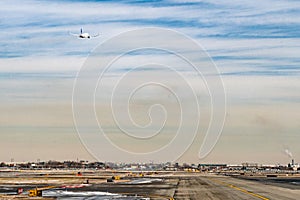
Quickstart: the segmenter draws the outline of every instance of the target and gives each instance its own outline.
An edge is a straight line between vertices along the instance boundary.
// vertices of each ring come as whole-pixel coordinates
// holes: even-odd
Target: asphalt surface
[[[299,183],[300,177],[279,177],[275,178],[259,177],[239,176],[235,177],[209,174],[181,172],[161,172],[157,174],[144,177],[124,177],[128,180],[122,180],[111,183],[107,183],[105,178],[110,177],[116,173],[103,172],[88,174],[81,177],[75,176],[73,172],[57,175],[58,174],[41,175],[34,173],[23,172],[16,175],[7,175],[0,177],[0,199],[30,199],[36,199],[36,197],[31,198],[25,193],[21,195],[14,195],[17,188],[21,187],[26,191],[30,189],[44,187],[50,185],[58,186],[53,190],[49,189],[48,193],[53,193],[54,195],[48,195],[47,199],[62,199],[61,191],[77,194],[84,194],[82,199],[87,199],[86,194],[98,192],[106,192],[130,196],[148,197],[153,200],[160,199],[169,199],[173,198],[177,200],[209,200],[249,200],[253,199],[260,200],[300,200],[300,185]],[[74,185],[85,182],[88,178],[90,183],[83,187],[77,188],[62,189],[61,185]],[[97,196],[91,196],[90,199],[102,199]],[[55,195],[55,191],[58,191],[59,196]],[[80,199],[78,196],[76,199]]]
[[[296,200],[300,199],[300,188],[295,188],[291,189],[286,187],[281,187],[273,185],[265,184],[260,182],[229,177],[217,176],[211,176],[182,177],[179,178],[179,182],[174,196],[175,199],[184,200],[190,199],[213,200],[244,200],[248,199],[279,200]]]

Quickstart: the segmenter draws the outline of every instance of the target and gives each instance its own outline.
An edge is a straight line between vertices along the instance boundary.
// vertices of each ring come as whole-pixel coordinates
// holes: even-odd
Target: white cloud
[[[270,125],[260,125],[256,127],[249,121],[252,116],[256,116],[255,112],[261,111],[265,118],[279,120],[281,126],[294,133],[299,105],[299,94],[294,91],[299,91],[299,55],[300,45],[298,29],[300,22],[300,1],[279,1],[267,0],[258,2],[252,1],[190,1],[186,0],[166,1],[161,5],[112,2],[97,2],[35,1],[0,1],[0,23],[2,33],[0,37],[0,62],[1,102],[3,107],[7,107],[2,114],[2,121],[12,126],[42,124],[46,126],[72,125],[72,118],[70,105],[74,76],[84,63],[86,57],[97,45],[114,36],[126,31],[138,28],[156,26],[167,28],[173,28],[191,37],[202,45],[215,60],[222,73],[236,73],[229,76],[222,75],[227,93],[230,119],[227,133],[234,134],[241,130],[236,126],[245,125],[246,132],[254,130],[266,137],[275,129]],[[111,88],[115,76],[120,75],[122,68],[129,68],[136,64],[136,59],[140,62],[154,60],[160,63],[168,62],[170,66],[178,66],[179,62],[171,57],[161,54],[129,55],[118,65],[119,69],[106,83],[107,88]],[[82,40],[68,36],[68,31],[76,32],[81,28],[91,33],[100,31],[101,37],[89,40]],[[186,74],[193,86],[201,93],[206,91],[190,70]],[[274,117],[273,113],[280,109],[280,115],[292,117],[280,120],[280,116]],[[138,43],[146,38],[137,37],[127,42],[132,42]],[[54,112],[57,103],[65,109],[60,112]],[[43,109],[35,114],[35,104],[39,104]],[[248,142],[236,137],[240,145]],[[31,119],[26,116],[28,108],[32,114]],[[177,41],[173,42],[180,49],[183,45]],[[14,73],[26,74],[17,78]],[[121,50],[126,42],[118,44]],[[272,104],[265,111],[263,107],[268,104]],[[121,52],[112,52],[116,55]],[[265,133],[265,127],[269,132]],[[276,76],[271,74],[277,72]]]

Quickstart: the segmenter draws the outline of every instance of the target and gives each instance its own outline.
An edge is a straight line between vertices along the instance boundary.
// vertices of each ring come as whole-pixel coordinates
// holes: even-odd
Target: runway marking
[[[263,200],[270,200],[270,199],[255,193],[242,188],[236,186],[231,184],[227,183],[217,180],[213,180],[210,178],[211,181],[221,184],[234,189],[242,192],[249,195],[259,198]]]

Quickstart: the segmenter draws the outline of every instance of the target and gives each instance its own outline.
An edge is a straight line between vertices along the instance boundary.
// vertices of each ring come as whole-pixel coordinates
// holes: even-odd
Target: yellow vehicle
[[[42,197],[42,191],[45,190],[57,187],[55,186],[46,186],[48,187],[38,188],[37,188],[29,190],[28,196],[29,195],[31,197]]]
[[[113,175],[112,180],[120,180],[122,178],[119,176],[114,176]]]

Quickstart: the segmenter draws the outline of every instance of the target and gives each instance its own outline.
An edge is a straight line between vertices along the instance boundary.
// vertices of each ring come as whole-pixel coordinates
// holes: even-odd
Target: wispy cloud
[[[282,62],[281,70],[290,65],[294,66],[299,64],[297,53],[300,45],[295,45],[299,41],[300,11],[300,3],[296,1],[275,1],[265,0],[258,4],[250,1],[156,1],[123,1],[119,2],[111,1],[16,1],[0,1],[1,15],[0,26],[2,33],[0,37],[1,59],[9,58],[35,56],[86,56],[100,42],[118,33],[140,27],[156,26],[175,29],[187,34],[202,43],[221,68],[226,71],[227,62],[235,62],[242,67],[256,61],[257,65],[252,67],[258,68],[262,59],[265,67],[274,65],[273,59]],[[82,27],[90,32],[101,32],[102,39],[87,41],[76,40],[68,35],[68,31],[77,32]],[[279,57],[278,52],[282,52]]]
[[[294,119],[282,119],[281,125],[295,134],[297,113],[295,109],[299,108],[299,90],[300,60],[299,56],[300,50],[300,2],[295,0],[232,1],[228,0],[221,1],[213,0],[151,0],[147,1],[131,0],[122,1],[72,0],[44,0],[40,1],[34,0],[2,0],[0,4],[0,88],[1,106],[14,105],[3,111],[1,121],[13,126],[17,123],[34,124],[41,119],[45,125],[52,126],[51,121],[57,126],[65,120],[72,125],[70,110],[60,113],[58,118],[54,120],[40,117],[52,112],[51,117],[56,118],[55,109],[56,103],[67,104],[71,101],[73,81],[79,69],[84,63],[86,57],[101,43],[114,36],[126,31],[143,27],[160,27],[174,29],[189,36],[203,46],[217,65],[220,70],[224,82],[230,109],[229,114],[234,117],[230,118],[229,127],[225,132],[234,133],[239,129],[235,124],[244,123],[250,133],[255,125],[247,123],[243,117],[249,113],[255,115],[249,105],[263,105],[272,104],[264,114],[264,118],[281,117],[267,113],[276,110],[278,103],[287,106],[279,108],[282,113]],[[110,88],[115,76],[132,70],[137,63],[153,60],[157,62],[177,66],[181,63],[164,52],[151,51],[143,52],[130,52],[111,72],[106,88]],[[49,103],[53,105],[44,112],[36,114],[31,109],[32,119],[25,116],[28,107],[22,106],[31,102],[44,106]],[[81,40],[69,35],[69,31],[74,32],[79,32],[81,28],[92,34],[100,33],[100,37],[89,40]],[[192,85],[202,92],[206,87],[201,88],[194,75],[185,65],[177,69],[187,74]],[[139,73],[163,70],[159,68],[144,67]],[[146,38],[137,36],[132,42],[140,42]],[[107,56],[116,56],[121,52],[109,52]],[[19,121],[15,122],[15,115],[19,115]],[[119,44],[120,49],[127,43]],[[253,110],[260,111],[260,106]],[[295,154],[296,154],[299,148],[295,147]],[[274,131],[271,125],[268,130]],[[111,91],[107,89],[105,95]]]

